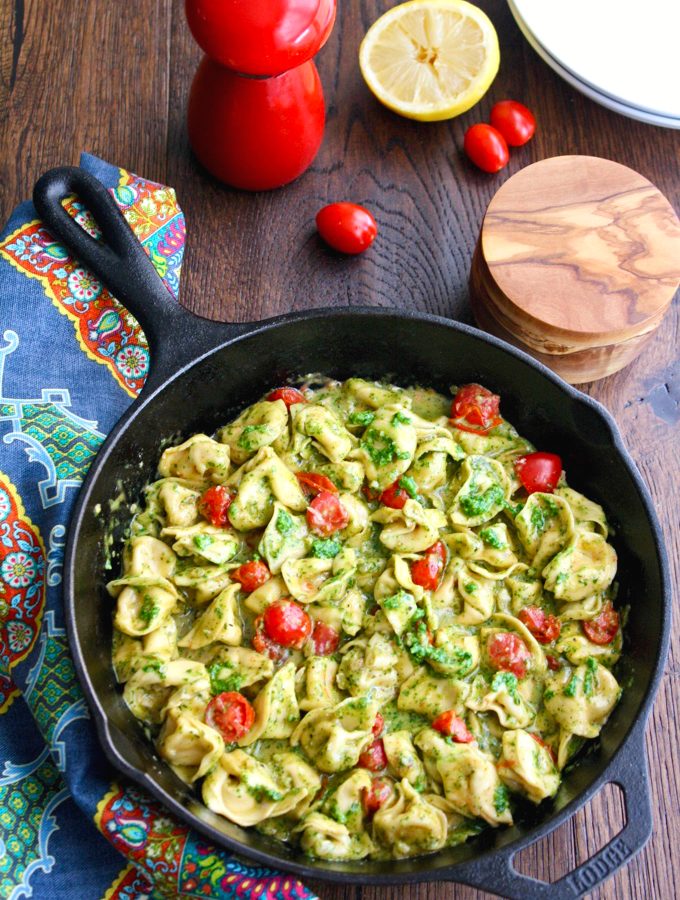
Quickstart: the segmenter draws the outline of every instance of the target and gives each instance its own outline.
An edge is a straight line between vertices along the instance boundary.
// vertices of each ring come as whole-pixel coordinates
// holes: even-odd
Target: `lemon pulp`
[[[360,49],[360,68],[367,85],[380,101],[395,112],[410,118],[426,121],[442,120],[461,114],[478,102],[488,89],[497,73],[500,57],[496,32],[491,22],[483,11],[465,0],[411,0],[389,10],[372,25],[365,36]]]

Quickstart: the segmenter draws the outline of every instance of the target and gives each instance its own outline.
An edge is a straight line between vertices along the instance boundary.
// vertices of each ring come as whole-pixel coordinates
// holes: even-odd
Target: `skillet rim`
[[[143,390],[114,426],[96,457],[79,492],[72,511],[64,557],[63,593],[66,630],[75,668],[105,755],[114,768],[150,793],[189,826],[232,852],[243,855],[263,866],[280,868],[305,878],[337,882],[381,885],[446,880],[455,881],[457,872],[501,855],[511,860],[514,854],[555,830],[595,795],[606,783],[622,781],[613,774],[636,739],[644,740],[644,730],[664,671],[670,640],[672,594],[669,567],[662,529],[648,487],[626,447],[614,418],[603,404],[569,384],[529,354],[468,324],[433,314],[362,306],[344,306],[293,312],[255,323],[232,324],[204,321],[215,326],[211,346],[201,349],[187,362],[183,362],[159,384],[153,382],[148,394]],[[78,539],[91,492],[116,443],[133,420],[169,385],[198,363],[236,343],[282,326],[321,318],[325,319],[350,317],[418,321],[461,333],[497,348],[520,361],[554,384],[571,401],[590,408],[606,426],[609,440],[632,481],[642,504],[658,559],[661,585],[661,631],[648,685],[629,726],[602,772],[562,808],[518,838],[484,850],[473,858],[424,872],[417,871],[388,874],[360,873],[307,865],[247,846],[202,821],[157,783],[152,776],[131,766],[118,751],[109,730],[109,722],[93,686],[84,660],[76,624],[74,588]],[[436,853],[416,859],[436,859]],[[543,882],[523,876],[540,886]]]

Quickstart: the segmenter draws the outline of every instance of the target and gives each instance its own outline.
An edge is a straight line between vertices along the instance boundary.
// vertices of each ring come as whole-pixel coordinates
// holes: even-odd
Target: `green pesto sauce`
[[[502,504],[504,500],[504,494],[500,485],[494,484],[488,488],[482,493],[477,492],[474,484],[471,488],[470,493],[460,497],[460,505],[464,513],[471,518],[485,515],[495,506]]]
[[[382,843],[381,833],[364,807],[367,786],[382,781],[400,792],[400,808],[409,810],[398,831],[411,856],[432,851],[432,795],[443,797],[456,778],[472,793],[475,753],[486,753],[486,763],[497,764],[505,752],[503,737],[525,714],[531,721],[515,727],[546,738],[555,747],[561,724],[558,717],[603,690],[597,660],[610,667],[599,649],[583,663],[583,632],[574,643],[581,657],[574,663],[571,644],[554,651],[565,674],[563,680],[528,660],[526,677],[494,669],[486,646],[489,634],[514,629],[508,622],[525,606],[537,604],[569,621],[568,592],[583,575],[561,571],[555,578],[568,598],[555,597],[530,542],[555,525],[563,507],[548,496],[529,501],[521,488],[507,499],[502,484],[515,488],[514,459],[533,449],[505,422],[486,435],[465,433],[449,421],[451,400],[430,390],[373,384],[357,379],[342,384],[309,376],[305,402],[321,406],[300,417],[304,407],[295,403],[283,421],[232,429],[231,454],[200,455],[199,475],[170,475],[178,521],[172,521],[156,481],[131,526],[131,534],[150,536],[173,548],[172,525],[192,528],[171,556],[167,577],[177,591],[177,605],[167,614],[162,574],[137,593],[134,619],[148,630],[176,621],[179,648],[165,631],[147,637],[118,634],[115,665],[122,684],[139,672],[158,675],[137,705],[144,727],[162,751],[165,705],[210,725],[203,711],[210,696],[238,692],[255,708],[257,726],[266,724],[270,734],[244,746],[228,741],[225,753],[243,752],[267,768],[267,777],[247,768],[228,777],[242,804],[274,805],[296,797],[294,806],[255,825],[260,832],[299,846],[306,816],[322,816],[301,852],[324,858],[322,846],[375,859],[394,858],[394,848]],[[295,476],[304,471],[328,475],[347,500],[352,526],[325,535],[313,530]],[[266,612],[272,602],[295,595],[309,622],[310,638],[282,648],[265,629]],[[200,531],[207,523],[195,501],[211,484],[222,484],[235,494],[224,535]],[[447,546],[446,565],[435,592],[414,586],[402,576],[439,540]],[[260,555],[276,579],[252,596],[235,586],[234,567]],[[384,524],[370,517],[384,506],[375,485],[392,482],[414,502]],[[509,788],[492,780],[481,805],[491,818],[509,813],[518,783]],[[430,729],[434,720],[453,710],[475,738],[469,745]],[[454,846],[490,826],[468,813],[447,829],[444,846]],[[395,732],[407,732],[382,745],[394,755],[375,773],[367,749]],[[233,555],[218,566],[200,555],[218,541],[227,556],[233,539]],[[523,761],[548,778],[545,754],[534,747]],[[320,623],[338,633],[338,645],[324,658]],[[242,464],[251,472],[258,451],[265,462],[252,479],[236,474]],[[470,460],[472,476],[460,496],[463,459]],[[561,569],[570,551],[562,518]],[[172,665],[179,660],[196,664],[173,678]],[[531,501],[531,522],[511,521]],[[416,509],[435,519],[431,530],[417,519]],[[323,817],[336,829],[323,845]],[[452,524],[461,512],[480,525]],[[371,468],[394,467],[394,474],[383,473],[366,477]],[[289,680],[269,681],[286,666]],[[439,768],[448,762],[455,768],[443,779]],[[300,739],[308,715],[309,741]],[[238,518],[254,523],[240,532]],[[493,476],[500,464],[508,479]],[[434,734],[434,750],[422,749]],[[572,739],[570,754],[584,742]],[[168,703],[178,685],[182,695]],[[182,640],[192,631],[195,645]],[[480,704],[493,690],[501,694]],[[220,768],[214,760],[208,778]],[[303,784],[312,777],[308,797]],[[596,587],[607,597],[615,591]]]

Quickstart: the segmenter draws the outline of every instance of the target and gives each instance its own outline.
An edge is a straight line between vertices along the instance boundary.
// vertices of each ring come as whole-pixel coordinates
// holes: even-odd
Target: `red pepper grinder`
[[[191,89],[188,108],[188,130],[190,143],[199,161],[218,179],[235,187],[250,190],[264,190],[279,187],[295,179],[307,169],[316,155],[323,137],[325,111],[322,87],[313,57],[326,42],[335,20],[336,0],[186,0],[186,14],[192,34],[206,54],[199,65]]]

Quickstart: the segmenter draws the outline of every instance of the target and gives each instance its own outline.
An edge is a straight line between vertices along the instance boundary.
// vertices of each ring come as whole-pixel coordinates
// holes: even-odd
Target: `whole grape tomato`
[[[345,254],[355,255],[363,252],[372,244],[377,234],[377,225],[374,217],[367,209],[354,203],[346,202],[340,202],[325,206],[316,214],[316,224],[318,232],[325,242],[334,249]]]
[[[523,146],[533,137],[536,127],[536,121],[534,116],[528,108],[519,102],[511,100],[498,101],[492,108],[490,115],[490,123],[505,139],[508,145],[515,147]]]
[[[471,126],[466,132],[464,138],[464,150],[469,159],[479,168],[488,173],[496,173],[507,165],[509,158],[508,146],[504,137],[496,128],[484,123],[480,123]]]

